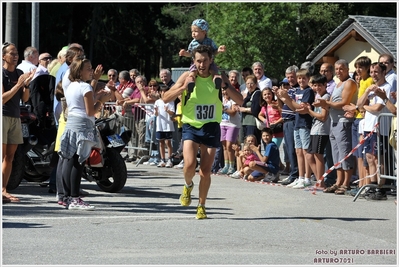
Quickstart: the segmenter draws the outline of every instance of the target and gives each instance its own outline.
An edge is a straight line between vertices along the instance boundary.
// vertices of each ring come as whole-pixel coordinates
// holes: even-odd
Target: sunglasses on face
[[[45,60],[43,61],[52,60],[52,57],[45,57],[41,59],[38,60]]]
[[[110,74],[107,76],[112,77],[116,77],[116,75],[114,74]]]

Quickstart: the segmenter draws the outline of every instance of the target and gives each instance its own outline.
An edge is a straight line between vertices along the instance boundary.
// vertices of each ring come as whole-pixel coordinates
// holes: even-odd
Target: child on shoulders
[[[192,57],[192,51],[200,45],[206,45],[211,46],[213,50],[215,55],[221,52],[225,52],[225,45],[217,46],[213,40],[207,36],[209,28],[209,24],[203,19],[197,19],[192,22],[191,29],[193,39],[189,45],[187,51],[182,48],[179,52],[179,56]],[[191,64],[190,69],[188,88],[188,91],[191,92],[193,91],[195,84],[195,79],[197,75],[198,71],[196,68],[195,64]],[[218,75],[219,70],[213,61],[210,66],[210,71],[213,77],[214,77],[214,81],[216,89],[221,89],[222,79],[219,77],[215,77],[215,75]]]

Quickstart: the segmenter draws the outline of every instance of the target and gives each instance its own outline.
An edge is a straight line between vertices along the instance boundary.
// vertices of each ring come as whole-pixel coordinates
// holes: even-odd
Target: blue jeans
[[[223,147],[221,146],[220,146],[216,148],[215,158],[213,163],[211,171],[214,173],[216,173],[223,167],[224,167]]]
[[[145,136],[145,142],[148,143],[158,145],[158,141],[156,139],[155,128],[156,130],[156,118],[157,117],[153,116],[149,118],[146,123]],[[159,155],[159,153],[157,149],[153,149],[152,151],[151,149],[151,157],[158,157]]]
[[[294,126],[295,122],[296,121],[293,120],[289,121],[285,121],[283,125],[284,137],[284,142],[286,146],[287,155],[289,159],[290,165],[290,177],[295,179],[299,176],[297,159],[295,147],[294,134]]]

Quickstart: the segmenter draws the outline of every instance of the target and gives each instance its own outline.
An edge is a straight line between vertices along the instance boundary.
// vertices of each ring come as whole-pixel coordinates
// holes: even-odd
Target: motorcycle
[[[20,116],[24,142],[18,146],[14,156],[12,171],[7,185],[7,189],[10,190],[17,188],[23,179],[27,180],[29,182],[36,182],[40,183],[48,180],[51,172],[53,168],[50,163],[54,149],[56,131],[55,127],[41,128],[37,126],[37,118],[35,114],[30,111],[30,105],[24,104],[20,104]]]
[[[112,193],[120,191],[125,185],[127,178],[127,170],[125,162],[120,153],[130,140],[132,134],[132,130],[124,130],[120,135],[116,133],[119,125],[122,121],[122,117],[115,113],[106,118],[101,118],[96,120],[95,123],[100,142],[99,147],[93,149],[90,157],[86,162],[83,172],[83,178],[91,182],[94,180],[103,191]]]
[[[37,124],[37,119],[34,113],[30,112],[30,106],[24,104],[20,106],[21,111],[20,115],[23,133],[24,143],[19,145],[14,156],[12,171],[6,189],[11,190],[17,188],[23,179],[32,182],[41,183],[40,186],[47,186],[44,182],[48,180],[53,169],[51,162],[54,149],[55,143],[47,140],[55,140],[56,131],[52,129],[38,129]],[[116,134],[119,124],[123,118],[116,114],[112,114],[109,118],[96,119],[95,126],[99,135],[100,143],[100,162],[96,164],[91,164],[89,159],[84,166],[83,177],[90,182],[95,181],[100,188],[106,192],[119,192],[124,186],[127,179],[127,172],[126,165],[120,153],[129,141],[133,132],[127,129],[120,135]]]

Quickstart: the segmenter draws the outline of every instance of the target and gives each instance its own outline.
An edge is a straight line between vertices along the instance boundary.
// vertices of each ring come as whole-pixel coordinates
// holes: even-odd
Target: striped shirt
[[[285,103],[282,108],[282,118],[285,120],[294,120],[295,118],[295,112],[290,109]],[[287,92],[290,97],[290,98],[295,100],[295,93],[297,88],[289,88]]]

